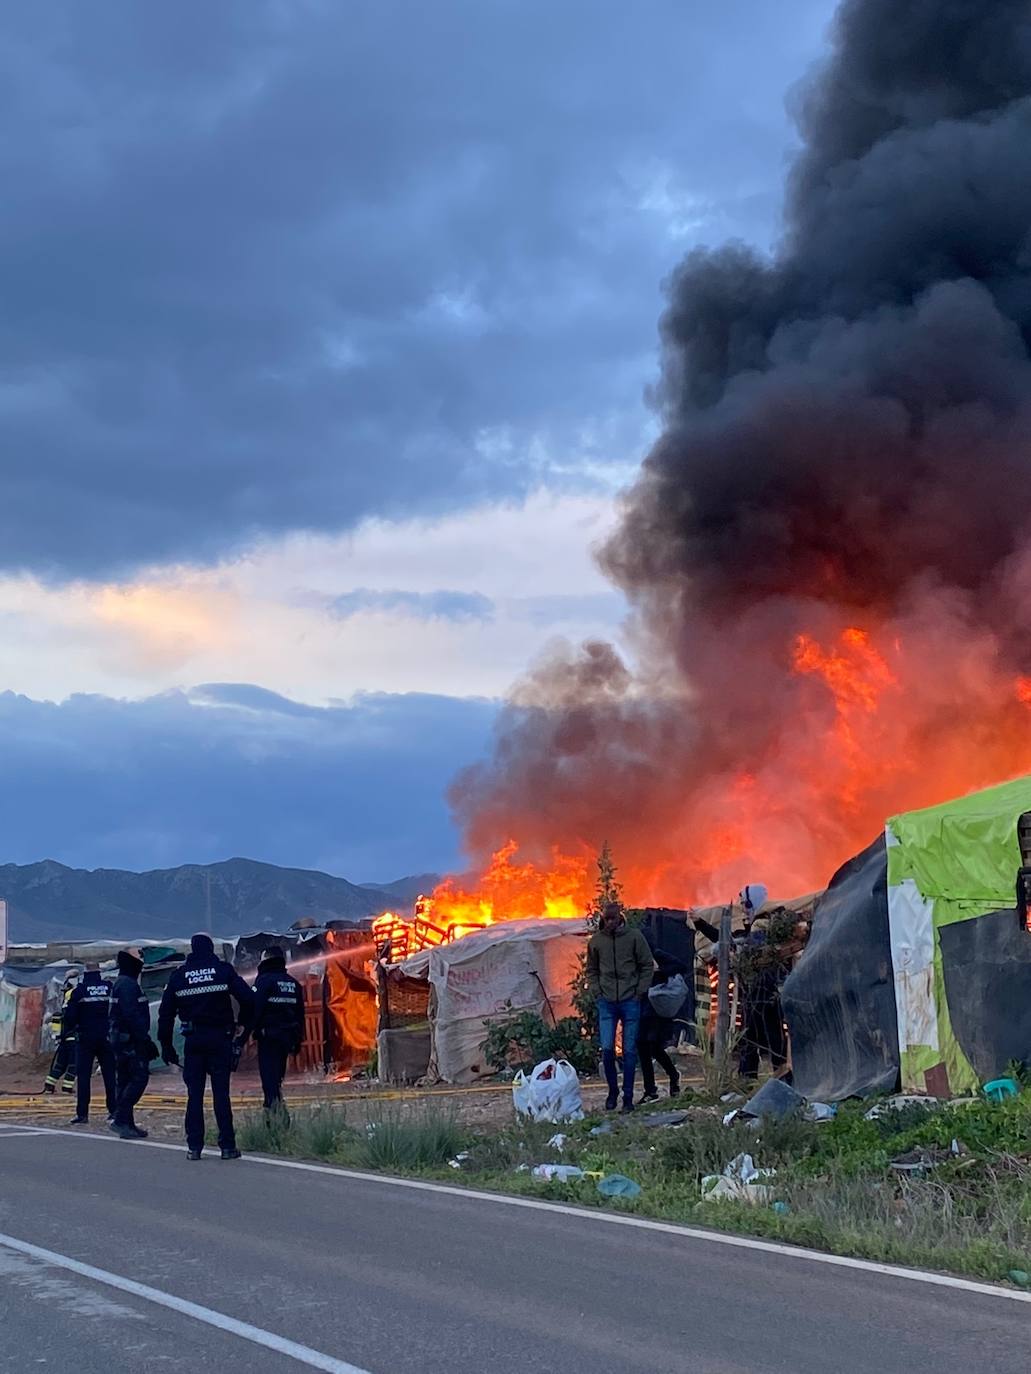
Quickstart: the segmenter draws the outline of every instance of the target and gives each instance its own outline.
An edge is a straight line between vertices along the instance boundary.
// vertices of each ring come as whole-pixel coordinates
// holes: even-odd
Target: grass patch
[[[367,1168],[393,1172],[421,1171],[445,1166],[463,1147],[467,1134],[459,1124],[453,1112],[399,1109],[367,1117],[364,1141],[360,1141],[355,1150],[357,1161]]]

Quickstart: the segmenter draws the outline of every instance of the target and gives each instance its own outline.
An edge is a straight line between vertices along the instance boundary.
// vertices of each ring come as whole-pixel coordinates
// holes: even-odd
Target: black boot
[[[679,1095],[681,1088],[681,1082],[679,1074],[674,1074],[670,1076],[670,1083],[669,1094],[671,1098]]]

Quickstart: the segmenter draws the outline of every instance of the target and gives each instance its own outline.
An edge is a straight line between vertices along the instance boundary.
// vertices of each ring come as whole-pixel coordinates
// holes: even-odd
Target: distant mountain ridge
[[[206,865],[188,865],[139,873],[114,869],[73,869],[50,859],[30,865],[0,865],[0,897],[8,900],[10,942],[183,937],[203,928],[224,936],[263,930],[284,930],[296,920],[362,919],[388,908],[409,909],[419,893],[431,889],[440,878],[432,874],[415,875],[384,884],[354,884],[342,878],[313,870],[286,868],[242,857]]]

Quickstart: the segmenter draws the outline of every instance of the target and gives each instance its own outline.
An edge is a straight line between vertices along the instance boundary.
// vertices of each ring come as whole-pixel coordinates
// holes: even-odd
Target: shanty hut
[[[481,1050],[488,1019],[511,1012],[532,1011],[556,1021],[572,1013],[571,987],[589,931],[585,918],[505,921],[454,941],[427,948],[385,971],[386,998],[381,993],[380,1070],[382,1077],[412,1077],[418,1056],[403,1053],[404,1040],[398,1032],[421,1035],[427,1054],[424,1073],[430,1080],[466,1084],[495,1071],[485,1061]],[[420,983],[426,990],[425,1030],[388,1024],[402,997],[407,999],[409,1008],[418,1011],[416,990]],[[405,1073],[391,1071],[403,1062]]]
[[[942,805],[889,818],[882,836],[838,871],[816,906],[809,946],[783,988],[783,1005],[791,1036],[795,1085],[808,1097],[830,1101],[902,1087],[942,1095],[966,1092],[1004,1071],[1011,1060],[1031,1064],[1031,935],[1028,930],[1028,888],[1031,877],[1031,777],[1024,777]]]

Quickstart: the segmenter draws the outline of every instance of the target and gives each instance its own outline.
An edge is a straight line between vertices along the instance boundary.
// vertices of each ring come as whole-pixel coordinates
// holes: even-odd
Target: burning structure
[[[1023,167],[1031,125],[1031,26],[1024,0],[844,0],[835,22],[831,56],[792,96],[802,146],[788,175],[782,243],[770,258],[737,244],[693,251],[674,274],[661,327],[664,360],[655,398],[664,429],[623,503],[621,525],[599,557],[628,600],[632,664],[605,642],[551,655],[516,686],[499,725],[492,758],[463,772],[450,792],[476,876],[434,894],[437,920],[582,912],[599,839],[610,837],[635,902],[719,902],[758,874],[778,893],[809,892],[883,828],[883,817],[970,791],[1031,768],[1031,541],[1023,496],[1031,466],[1031,184]]]

